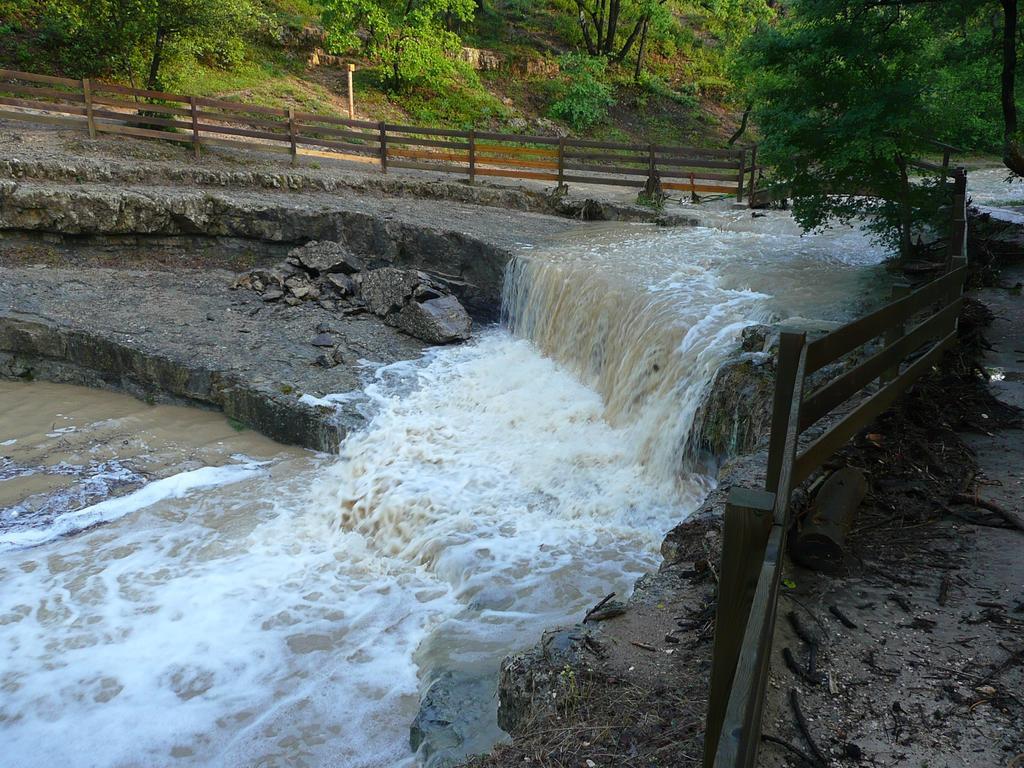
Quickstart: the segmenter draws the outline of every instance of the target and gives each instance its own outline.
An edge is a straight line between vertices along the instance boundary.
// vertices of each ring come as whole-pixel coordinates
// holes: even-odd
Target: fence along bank
[[[457,175],[473,183],[478,176],[550,181],[561,185],[577,183],[701,194],[735,195],[737,202],[754,199],[757,173],[756,146],[738,149],[712,149],[652,144],[647,145],[402,125],[356,120],[280,108],[134,88],[88,79],[79,80],[0,69],[0,118],[87,129],[91,137],[104,133],[174,141],[191,145],[198,157],[202,147],[224,147],[299,157],[315,157],[377,166],[384,173],[391,167]]]

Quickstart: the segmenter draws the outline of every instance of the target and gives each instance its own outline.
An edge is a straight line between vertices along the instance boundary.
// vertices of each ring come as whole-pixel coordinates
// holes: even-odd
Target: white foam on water
[[[629,237],[567,253],[530,286],[518,280],[511,325],[529,341],[502,330],[485,331],[464,346],[431,350],[422,360],[378,368],[360,400],[374,416],[364,431],[348,436],[337,459],[308,456],[246,471],[233,482],[118,500],[99,515],[107,524],[46,541],[33,548],[0,552],[0,736],[5,766],[332,766],[382,768],[412,765],[407,735],[428,672],[475,669],[489,681],[504,653],[536,642],[542,629],[578,616],[611,590],[626,595],[637,575],[656,566],[662,534],[696,507],[711,483],[678,461],[677,444],[691,406],[742,326],[773,311],[773,285],[747,279],[799,261],[805,274],[845,274],[847,263],[782,256],[749,232],[727,232],[728,246],[705,232],[634,230]],[[483,749],[495,737],[491,699],[478,744]],[[669,451],[650,450],[649,432],[660,429],[671,437]],[[746,275],[723,268],[732,260],[751,264]],[[339,405],[351,397],[317,397],[317,405]],[[560,328],[576,347],[551,345]],[[548,334],[540,332],[551,315],[559,318]],[[666,361],[677,376],[658,375]]]
[[[182,495],[167,493],[149,507],[122,501],[124,515],[105,525],[30,549],[0,553],[0,649],[7,665],[0,674],[0,736],[12,765],[286,765],[395,766],[411,763],[407,730],[418,706],[420,643],[438,631],[466,640],[463,650],[446,648],[460,662],[495,661],[512,645],[532,642],[546,624],[574,613],[612,589],[627,591],[634,578],[653,564],[663,530],[697,502],[699,491],[684,496],[674,485],[646,482],[629,457],[624,434],[603,422],[601,398],[523,341],[495,330],[462,347],[433,350],[424,360],[380,369],[367,392],[378,412],[368,428],[346,441],[340,461],[313,458],[276,465],[231,484]]]
[[[969,196],[973,202],[997,208],[1008,203],[1019,205],[1024,204],[1024,180],[1017,178],[1010,178],[1011,174],[1003,165],[969,170],[967,176]]]
[[[260,465],[256,461],[238,465],[227,465],[219,467],[204,467],[151,482],[134,492],[106,500],[79,510],[59,515],[46,527],[0,531],[0,551],[39,545],[59,537],[74,533],[95,525],[111,522],[164,499],[179,498],[197,489],[239,482],[258,470]]]

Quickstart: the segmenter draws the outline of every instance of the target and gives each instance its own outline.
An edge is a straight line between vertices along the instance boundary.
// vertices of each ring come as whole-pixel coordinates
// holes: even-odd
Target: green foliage
[[[675,90],[663,79],[656,75],[648,73],[642,73],[639,84],[648,92],[661,98],[666,99],[684,107],[695,108],[699,107],[699,100],[696,96],[694,87],[679,90]]]
[[[168,61],[201,61],[211,66],[230,67],[238,65],[244,59],[246,39],[267,22],[267,16],[250,0],[109,0],[47,0],[39,11],[44,33],[57,53],[62,69],[67,73],[82,76],[113,75],[134,81],[141,79],[151,88],[161,88],[163,67]]]
[[[554,85],[555,100],[549,106],[549,114],[553,117],[564,121],[577,130],[585,130],[604,120],[607,116],[608,110],[614,103],[611,87],[604,81],[608,62],[602,57],[592,57],[580,54],[566,54],[560,58],[561,73]]]
[[[919,212],[935,207],[928,190],[909,187],[902,162],[928,152],[927,138],[941,135],[951,115],[935,101],[936,73],[941,64],[931,40],[932,25],[926,14],[910,13],[897,6],[879,6],[868,0],[795,0],[779,27],[750,37],[745,65],[756,117],[763,136],[760,157],[775,167],[777,177],[794,198],[794,215],[805,229],[819,229],[833,220],[847,221],[867,215],[878,238],[906,252],[910,245],[911,224]]]
[[[429,125],[448,125],[468,129],[476,127],[483,123],[506,116],[507,110],[483,85],[474,71],[465,63],[455,62],[455,71],[459,76],[446,82],[443,88],[436,90],[422,88],[398,95],[396,100],[408,114],[412,122]]]
[[[407,91],[416,87],[425,87],[438,92],[454,80],[460,72],[453,57],[460,45],[459,37],[450,29],[451,24],[471,21],[475,10],[474,0],[324,0],[323,20],[330,48],[334,51],[360,50],[384,69],[384,85],[393,92]],[[361,39],[360,32],[365,32],[365,39]]]

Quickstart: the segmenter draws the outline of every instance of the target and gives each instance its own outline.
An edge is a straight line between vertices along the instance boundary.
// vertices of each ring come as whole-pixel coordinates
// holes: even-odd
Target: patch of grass
[[[464,129],[469,129],[502,117],[507,111],[500,101],[481,86],[458,84],[435,93],[420,91],[396,97],[395,101],[399,103],[414,123],[428,125],[440,125]]]
[[[237,432],[242,432],[248,430],[247,425],[237,419],[232,417],[228,417],[227,420],[230,427]]]

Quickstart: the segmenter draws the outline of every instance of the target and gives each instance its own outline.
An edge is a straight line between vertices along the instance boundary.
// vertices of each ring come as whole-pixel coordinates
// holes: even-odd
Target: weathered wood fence
[[[91,136],[107,133],[180,142],[191,145],[198,156],[202,147],[224,147],[302,157],[314,157],[375,165],[383,172],[396,168],[454,174],[473,182],[479,177],[495,177],[642,188],[652,184],[663,190],[734,195],[739,202],[753,195],[757,170],[756,148],[712,149],[652,144],[646,145],[422,127],[356,120],[286,109],[127,87],[88,79],[78,80],[0,69],[0,118],[85,128]]]
[[[947,271],[940,277],[912,291],[908,286],[893,287],[894,302],[812,341],[802,331],[783,331],[778,352],[766,484],[764,489],[732,488],[725,508],[722,558],[704,758],[704,768],[748,768],[756,764],[761,732],[761,721],[785,546],[793,520],[790,509],[790,494],[850,439],[866,427],[939,360],[944,351],[956,343],[958,318],[966,275],[966,174],[963,169],[944,168],[930,167],[953,179]],[[876,379],[880,386],[814,439],[801,447],[801,434],[841,405],[860,394]],[[808,377],[864,347],[861,361],[807,392]],[[882,344],[865,348],[880,338]]]

